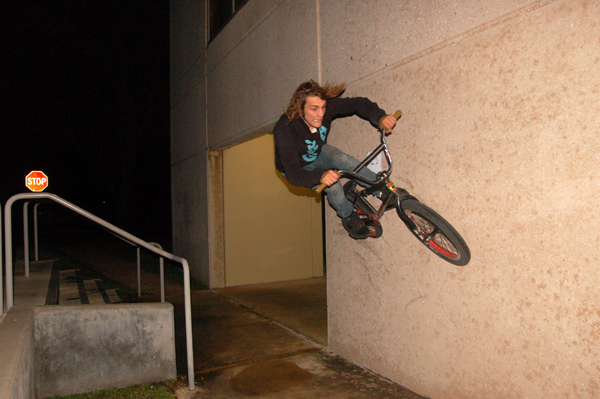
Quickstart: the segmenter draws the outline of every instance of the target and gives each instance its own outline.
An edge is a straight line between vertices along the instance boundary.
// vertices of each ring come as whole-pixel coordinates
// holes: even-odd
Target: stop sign
[[[44,190],[48,185],[48,177],[41,171],[32,171],[26,176],[25,180],[25,184],[31,191],[36,192],[40,192]]]

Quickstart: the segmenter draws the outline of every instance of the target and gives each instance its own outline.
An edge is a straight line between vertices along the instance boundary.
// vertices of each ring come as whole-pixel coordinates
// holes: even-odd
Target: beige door
[[[290,186],[277,171],[274,165],[274,143],[272,134],[266,134],[257,138],[224,151],[223,160],[225,263],[225,286],[233,286],[318,277],[323,275],[322,216],[321,197],[311,190]]]

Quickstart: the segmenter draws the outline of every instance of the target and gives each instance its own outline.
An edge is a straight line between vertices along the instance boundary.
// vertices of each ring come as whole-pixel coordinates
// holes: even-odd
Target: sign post
[[[30,189],[33,192],[42,192],[48,185],[48,177],[41,171],[32,171],[25,177],[25,183],[26,187]]]

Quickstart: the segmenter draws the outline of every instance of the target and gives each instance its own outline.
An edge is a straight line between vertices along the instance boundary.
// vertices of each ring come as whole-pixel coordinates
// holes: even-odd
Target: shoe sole
[[[348,233],[348,234],[350,237],[356,240],[358,240],[370,238],[376,239],[381,237],[383,232],[382,229],[379,229],[375,228],[375,233],[373,234],[370,232],[372,231],[370,227],[369,229],[370,233],[368,235],[364,236],[352,235],[354,234]]]
[[[383,235],[383,230],[381,224],[376,220],[371,217],[366,215],[366,214],[361,212],[360,214],[359,214],[362,219],[366,219],[365,224],[368,227],[369,231],[369,235],[366,236],[366,238],[379,238]]]

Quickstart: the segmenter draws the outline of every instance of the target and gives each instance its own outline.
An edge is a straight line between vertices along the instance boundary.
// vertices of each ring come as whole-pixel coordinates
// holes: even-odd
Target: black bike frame
[[[339,174],[344,177],[349,177],[353,179],[362,181],[370,185],[376,185],[381,183],[392,174],[392,160],[385,138],[385,133],[381,131],[381,143],[352,171],[346,170],[338,170]],[[371,180],[357,173],[372,162],[381,152],[385,153],[386,161],[388,165],[388,169],[377,174],[377,180]]]
[[[352,171],[346,170],[338,170],[338,173],[342,176],[363,182],[371,186],[361,191],[354,202],[360,201],[359,207],[365,212],[370,214],[377,219],[381,218],[387,209],[394,195],[398,190],[389,179],[392,172],[393,162],[385,139],[386,133],[382,130],[380,130],[381,137],[380,138],[381,143]],[[382,152],[384,153],[388,167],[387,169],[377,173],[377,180],[371,180],[357,173],[368,165]],[[367,195],[372,195],[378,191],[385,194],[380,207],[377,211],[366,199]],[[400,205],[397,202],[394,206]],[[404,192],[406,190],[399,189]]]

